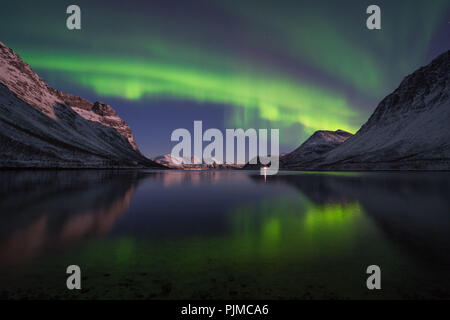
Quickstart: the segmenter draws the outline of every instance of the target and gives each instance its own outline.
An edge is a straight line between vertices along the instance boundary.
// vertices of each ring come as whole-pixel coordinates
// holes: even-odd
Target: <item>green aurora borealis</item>
[[[192,68],[140,61],[128,61],[119,59],[94,57],[54,56],[50,53],[41,55],[33,52],[25,58],[32,64],[49,70],[66,71],[75,81],[92,88],[101,96],[117,96],[132,100],[159,95],[194,100],[204,102],[223,103],[246,108],[256,108],[260,118],[272,121],[281,121],[287,124],[299,123],[310,129],[325,128],[337,129],[342,126],[349,127],[348,120],[357,113],[351,108],[343,97],[328,91],[274,76],[264,75],[260,76],[235,73],[220,73],[201,71]],[[326,118],[313,116],[317,113],[330,115]]]
[[[357,131],[383,97],[394,90],[403,77],[425,63],[441,49],[448,49],[449,43],[435,45],[449,8],[449,2],[444,0],[431,2],[415,1],[376,1],[382,9],[382,31],[370,31],[365,28],[365,9],[369,3],[362,1],[284,1],[280,3],[272,1],[247,1],[131,1],[126,4],[114,1],[77,1],[82,11],[82,31],[65,30],[65,9],[70,2],[62,1],[45,1],[38,7],[31,2],[1,4],[8,15],[2,14],[0,40],[13,49],[54,87],[79,94],[86,92],[106,102],[112,98],[124,100],[124,105],[138,103],[158,113],[156,100],[192,101],[218,110],[223,107],[227,114],[223,118],[224,125],[240,127],[267,127],[280,128],[281,143],[295,147],[317,129]]]

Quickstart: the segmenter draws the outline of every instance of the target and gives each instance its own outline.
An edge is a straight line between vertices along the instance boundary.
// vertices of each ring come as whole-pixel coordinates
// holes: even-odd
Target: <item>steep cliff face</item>
[[[317,165],[318,168],[329,169],[358,170],[389,170],[393,169],[416,170],[450,170],[450,50],[435,59],[428,65],[419,69],[405,78],[394,92],[383,99],[369,119],[356,134],[341,145],[327,153]]]
[[[126,138],[134,149],[138,150],[132,131],[125,121],[121,119],[110,105],[99,102],[92,103],[80,97],[58,91],[56,95],[82,117],[88,120],[97,122],[115,129],[120,134]]]
[[[58,167],[69,168],[88,167],[99,168],[108,167],[161,166],[146,158],[139,152],[130,128],[117,114],[110,106],[100,102],[92,103],[82,98],[58,91],[52,88],[42,79],[15,53],[0,42],[0,149],[2,156],[0,160],[0,167]]]
[[[281,169],[297,169],[306,168],[314,164],[314,162],[328,152],[340,145],[353,135],[352,134],[342,130],[330,131],[320,130],[322,131],[317,131],[300,146],[293,151],[280,158]]]

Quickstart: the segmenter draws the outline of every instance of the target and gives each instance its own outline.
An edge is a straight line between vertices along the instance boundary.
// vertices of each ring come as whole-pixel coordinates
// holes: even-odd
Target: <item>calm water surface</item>
[[[179,298],[212,299],[248,298],[261,299],[305,299],[450,298],[450,173],[317,173],[283,172],[276,176],[263,178],[258,172],[226,171],[1,171],[0,176],[0,298],[44,298],[81,299],[86,298],[175,299]],[[374,292],[366,289],[366,267],[372,264],[380,265],[382,272],[382,290]],[[82,291],[66,290],[66,266],[76,264],[82,268]]]

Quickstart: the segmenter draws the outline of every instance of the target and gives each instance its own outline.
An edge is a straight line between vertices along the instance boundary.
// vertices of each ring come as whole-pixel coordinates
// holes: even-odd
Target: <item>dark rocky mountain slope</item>
[[[419,69],[405,78],[394,92],[383,99],[369,119],[355,135],[343,132],[318,131],[298,148],[284,157],[280,158],[281,169],[317,170],[450,170],[450,50],[435,59],[428,65]]]
[[[314,164],[314,162],[328,152],[340,145],[353,135],[352,134],[342,130],[330,131],[320,130],[322,131],[317,131],[300,146],[293,151],[280,158],[281,168],[286,169],[306,168]]]
[[[405,78],[394,92],[383,99],[369,119],[354,136],[350,138],[341,145],[327,153],[315,166],[319,169],[332,170],[450,170],[450,50],[435,59],[428,65],[419,69]]]

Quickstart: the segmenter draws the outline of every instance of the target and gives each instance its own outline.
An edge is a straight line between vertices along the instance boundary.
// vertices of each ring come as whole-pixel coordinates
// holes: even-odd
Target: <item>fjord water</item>
[[[282,172],[276,176],[260,176],[258,171],[87,171],[0,171],[0,298],[123,299],[176,299],[180,298],[211,299],[249,298],[258,299],[307,299],[450,298],[450,173],[340,173]],[[66,267],[73,264],[79,265],[82,271],[82,290],[66,290]],[[369,291],[366,287],[366,267],[373,264],[381,266],[381,290]]]

